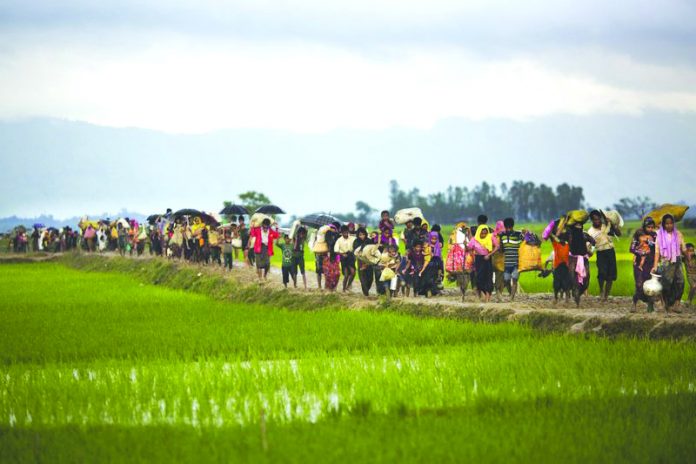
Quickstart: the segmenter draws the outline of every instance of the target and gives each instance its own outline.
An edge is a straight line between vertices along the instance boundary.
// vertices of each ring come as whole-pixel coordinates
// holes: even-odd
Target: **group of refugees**
[[[680,312],[680,304],[685,285],[684,272],[689,286],[688,302],[692,305],[696,292],[696,261],[694,244],[685,242],[683,235],[677,228],[675,217],[670,214],[665,214],[658,223],[651,217],[647,217],[640,228],[633,235],[630,250],[634,257],[633,265],[635,284],[635,291],[633,297],[633,312],[639,300],[645,302],[650,312],[654,310],[655,297],[646,294],[646,283],[652,276],[657,275],[661,276],[662,291],[661,299],[666,311]]]
[[[641,227],[633,234],[629,250],[633,257],[634,289],[632,312],[636,312],[638,300],[646,303],[648,312],[653,312],[657,301],[661,302],[666,312],[681,313],[680,304],[685,285],[685,273],[689,286],[688,302],[692,304],[696,293],[696,259],[694,255],[694,245],[685,241],[681,232],[677,230],[675,216],[669,213],[660,215],[658,224],[652,216],[645,217]],[[618,275],[614,238],[622,234],[616,220],[612,222],[603,211],[594,210],[589,213],[590,226],[586,232],[580,220],[560,230],[559,226],[562,220],[553,221],[545,231],[543,237],[552,241],[553,251],[549,260],[553,267],[555,300],[564,295],[568,298],[572,294],[579,306],[580,297],[587,292],[590,281],[589,258],[596,252],[597,277],[601,301],[607,301]],[[648,295],[646,288],[655,289]]]
[[[87,252],[102,251],[117,251],[120,255],[140,256],[147,252],[151,255],[183,260],[204,265],[215,264],[223,266],[230,271],[233,267],[233,262],[242,250],[246,248],[249,238],[249,232],[244,223],[244,219],[240,216],[239,221],[219,227],[208,224],[199,217],[185,217],[175,220],[171,216],[171,209],[165,214],[157,217],[147,223],[139,223],[135,219],[124,218],[113,221],[91,221],[85,220],[79,225],[83,232],[83,247]]]
[[[475,225],[456,224],[447,241],[448,253],[444,257],[445,241],[439,224],[430,225],[421,213],[397,212],[395,220],[388,211],[382,211],[377,227],[372,231],[362,224],[333,222],[316,228],[312,233],[299,220],[284,234],[271,216],[254,214],[248,228],[243,216],[235,217],[226,225],[212,225],[197,217],[171,218],[171,210],[147,223],[125,218],[114,221],[82,221],[77,229],[35,227],[31,234],[18,229],[9,242],[14,251],[65,251],[80,247],[87,251],[117,251],[122,255],[143,255],[147,246],[149,254],[198,263],[222,266],[229,271],[242,254],[243,262],[255,267],[259,278],[266,280],[276,248],[280,252],[283,284],[297,286],[299,277],[306,290],[305,250],[308,246],[315,257],[317,288],[335,291],[340,284],[344,292],[351,291],[357,275],[361,292],[367,297],[374,287],[378,296],[436,296],[443,290],[445,278],[457,282],[463,299],[471,287],[483,302],[489,302],[495,293],[499,299],[506,291],[513,300],[518,292],[520,272],[539,271],[540,278],[553,275],[554,300],[573,298],[578,306],[590,283],[590,257],[595,253],[600,299],[607,302],[618,275],[614,237],[620,236],[623,222],[615,212],[576,211],[550,222],[540,238],[529,230],[516,230],[514,218],[506,218],[489,227],[487,215],[479,215]],[[680,303],[685,284],[689,284],[689,302],[696,296],[696,262],[693,244],[685,242],[674,215],[661,214],[657,222],[651,217],[646,218],[631,239],[635,285],[632,311],[636,311],[639,300],[646,303],[648,312],[654,310],[656,301],[661,301],[666,311],[680,312]],[[550,240],[553,252],[542,265],[541,240]],[[661,277],[660,296],[646,293],[656,274]],[[397,224],[405,226],[399,235],[396,231]]]
[[[37,252],[52,252],[56,253],[69,251],[78,248],[80,241],[80,235],[79,231],[67,226],[60,228],[50,227],[46,227],[41,224],[35,224],[30,233],[24,226],[19,226],[13,229],[9,234],[7,247],[9,251],[16,253]]]

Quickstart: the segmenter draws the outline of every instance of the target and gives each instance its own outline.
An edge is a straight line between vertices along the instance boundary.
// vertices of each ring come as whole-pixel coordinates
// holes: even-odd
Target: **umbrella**
[[[45,225],[41,223],[35,223],[34,225],[33,223],[33,228],[37,229],[41,229],[45,227]]]
[[[200,211],[193,209],[182,209],[173,213],[172,216],[175,219],[177,219],[184,216],[199,216],[202,214]]]
[[[216,227],[220,224],[218,220],[215,219],[212,215],[202,212],[197,215],[200,217],[202,222],[208,225],[212,225],[212,226]]]
[[[300,218],[300,223],[305,226],[309,227],[318,228],[336,222],[342,223],[342,221],[334,216],[329,214],[319,213],[314,213]]]
[[[148,223],[153,224],[160,218],[163,216],[159,214],[153,214],[149,216],[146,219]]]
[[[279,207],[275,205],[264,205],[257,209],[255,213],[260,213],[269,215],[280,214],[285,214],[285,212]]]
[[[220,214],[229,215],[250,215],[249,211],[244,206],[232,204],[224,207],[220,212]]]

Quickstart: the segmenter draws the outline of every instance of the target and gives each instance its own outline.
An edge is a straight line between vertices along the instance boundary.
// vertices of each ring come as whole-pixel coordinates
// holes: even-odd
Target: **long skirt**
[[[332,290],[336,288],[338,284],[340,277],[340,261],[336,255],[333,259],[329,253],[323,258],[323,273],[325,280],[325,288]]]
[[[638,300],[648,303],[652,300],[643,292],[643,283],[651,278],[651,270],[654,264],[654,255],[648,255],[641,271],[639,262],[634,263],[633,267],[635,286],[633,298],[634,305]]]
[[[490,294],[493,290],[493,268],[491,259],[486,260],[484,256],[480,255],[476,255],[475,259],[476,277],[476,286],[478,291]]]
[[[684,276],[681,258],[678,258],[676,262],[663,262],[662,265],[663,269],[662,273],[663,297],[668,308],[673,306],[676,302],[680,301],[684,290]]]
[[[568,264],[571,281],[572,279],[573,290],[577,292],[577,295],[583,295],[589,287],[590,279],[590,274],[589,259],[586,257],[580,257],[570,255]],[[577,263],[577,259],[583,259],[585,266],[585,275],[582,281],[579,281],[576,271]]]

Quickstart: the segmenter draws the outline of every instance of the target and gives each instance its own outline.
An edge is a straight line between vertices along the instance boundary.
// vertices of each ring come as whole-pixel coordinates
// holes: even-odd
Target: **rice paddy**
[[[696,455],[696,345],[689,343],[544,334],[514,323],[480,324],[445,319],[419,318],[395,313],[309,307],[292,310],[213,299],[204,295],[147,285],[125,274],[77,271],[56,263],[0,265],[0,357],[0,462],[151,461],[169,462],[258,461],[266,462],[386,461],[505,462],[554,461],[668,462],[691,461]]]

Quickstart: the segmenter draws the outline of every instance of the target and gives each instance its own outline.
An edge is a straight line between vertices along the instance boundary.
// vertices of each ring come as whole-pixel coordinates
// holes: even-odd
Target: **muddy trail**
[[[205,265],[145,256],[120,259],[117,253],[105,253],[100,255],[73,254],[17,255],[8,254],[0,255],[0,263],[11,263],[57,261],[82,270],[114,270],[139,273],[152,283],[168,285],[166,279],[154,278],[151,272],[145,273],[146,268],[166,266],[169,270],[167,275],[178,272],[193,276],[193,281],[212,277],[223,284],[228,282],[234,290],[223,294],[232,299],[238,296],[246,301],[261,301],[293,308],[324,306],[328,305],[356,310],[365,309],[390,310],[421,316],[465,319],[480,322],[517,321],[545,331],[559,331],[575,333],[592,333],[608,336],[623,335],[657,339],[668,338],[696,341],[696,308],[682,303],[681,313],[665,312],[658,303],[656,312],[647,313],[645,304],[639,303],[637,312],[632,312],[632,297],[610,297],[608,302],[601,302],[599,297],[584,295],[578,308],[574,302],[555,302],[552,294],[518,294],[512,302],[508,294],[494,295],[490,303],[480,302],[474,291],[469,291],[463,300],[459,289],[446,288],[440,295],[428,298],[399,296],[390,299],[376,294],[374,284],[369,297],[362,295],[357,277],[350,291],[341,292],[341,282],[336,292],[317,289],[316,273],[307,271],[307,290],[303,288],[302,276],[298,276],[297,288],[293,288],[291,280],[288,290],[283,287],[281,269],[273,267],[265,280],[259,279],[254,268],[236,261],[232,272],[215,265]],[[178,278],[174,287],[187,288]],[[105,265],[106,269],[102,269],[101,262],[110,263]],[[194,292],[198,288],[192,284]]]

